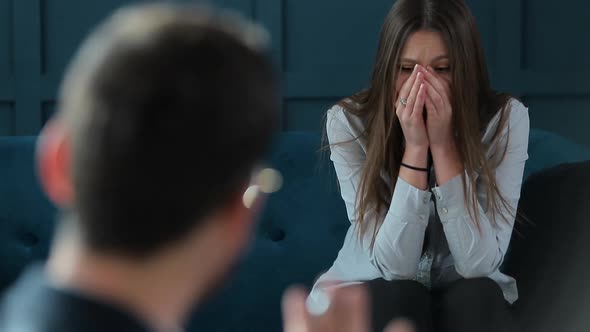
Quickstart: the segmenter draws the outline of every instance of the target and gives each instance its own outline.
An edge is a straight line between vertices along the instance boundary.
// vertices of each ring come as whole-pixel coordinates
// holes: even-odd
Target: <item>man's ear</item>
[[[73,203],[74,193],[70,170],[71,152],[71,146],[69,136],[67,130],[59,120],[51,120],[43,129],[37,143],[36,157],[39,176],[42,186],[48,196],[53,203],[60,207],[68,207]]]

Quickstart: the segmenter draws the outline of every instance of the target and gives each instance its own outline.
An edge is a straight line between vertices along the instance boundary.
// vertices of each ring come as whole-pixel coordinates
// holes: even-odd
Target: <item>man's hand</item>
[[[360,287],[346,287],[334,291],[331,297],[330,305],[327,311],[321,315],[313,315],[308,312],[306,305],[306,292],[297,288],[288,289],[283,298],[282,304],[284,328],[284,332],[369,332],[370,330],[368,297],[364,288]],[[408,323],[402,322],[394,322],[385,329],[385,332],[412,332],[413,330]]]
[[[384,332],[414,332],[414,329],[411,323],[407,321],[399,320],[401,321],[396,321],[391,323],[385,328]]]

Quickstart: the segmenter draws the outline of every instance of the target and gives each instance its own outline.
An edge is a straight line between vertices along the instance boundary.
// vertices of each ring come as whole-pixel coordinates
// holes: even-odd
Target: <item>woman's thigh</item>
[[[406,319],[412,322],[416,327],[416,332],[428,332],[432,331],[432,321],[431,302],[429,290],[421,284],[415,281],[400,280],[398,281],[387,281],[383,279],[376,279],[366,283],[370,291],[371,298],[373,331],[377,332],[381,332],[388,323],[396,319]]]
[[[447,288],[436,292],[434,298],[435,324],[439,331],[446,332],[476,331],[480,332],[493,331],[501,331],[512,332],[517,331],[515,318],[511,307],[505,300],[498,284],[489,278],[461,279]]]

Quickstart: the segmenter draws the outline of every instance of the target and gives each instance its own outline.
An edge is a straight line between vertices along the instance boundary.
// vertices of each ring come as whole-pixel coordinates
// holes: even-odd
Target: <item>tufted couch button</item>
[[[284,240],[286,236],[286,235],[284,231],[280,229],[272,229],[274,230],[270,230],[268,234],[270,239],[274,242],[279,242]]]
[[[27,232],[23,234],[22,233],[21,240],[25,247],[33,247],[37,245],[40,241],[39,237],[33,233]]]

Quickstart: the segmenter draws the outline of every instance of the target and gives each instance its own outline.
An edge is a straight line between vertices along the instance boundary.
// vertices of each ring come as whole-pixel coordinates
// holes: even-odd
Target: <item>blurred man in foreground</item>
[[[262,192],[273,192],[276,175],[270,171],[257,171],[277,126],[279,94],[272,66],[264,53],[266,35],[260,27],[235,17],[229,18],[210,9],[170,5],[150,5],[119,10],[88,38],[70,66],[61,89],[59,112],[44,129],[38,144],[39,175],[46,193],[62,212],[61,221],[47,265],[31,268],[8,293],[0,311],[0,330],[4,332],[93,331],[181,331],[190,313],[224,278],[248,242]],[[286,332],[327,331],[367,331],[366,302],[362,290],[350,289],[335,295],[331,308],[322,316],[312,317],[305,308],[305,294],[298,291],[288,292],[284,304]]]
[[[28,271],[7,296],[0,324],[1,331],[178,331],[191,311],[222,280],[249,240],[257,204],[251,197],[244,205],[244,193],[260,178],[255,171],[269,144],[277,123],[279,97],[274,72],[264,53],[265,35],[261,28],[233,17],[229,18],[210,9],[170,5],[149,5],[118,10],[86,40],[70,66],[61,89],[59,111],[42,132],[38,145],[39,174],[45,191],[62,212],[61,221],[47,264]]]

